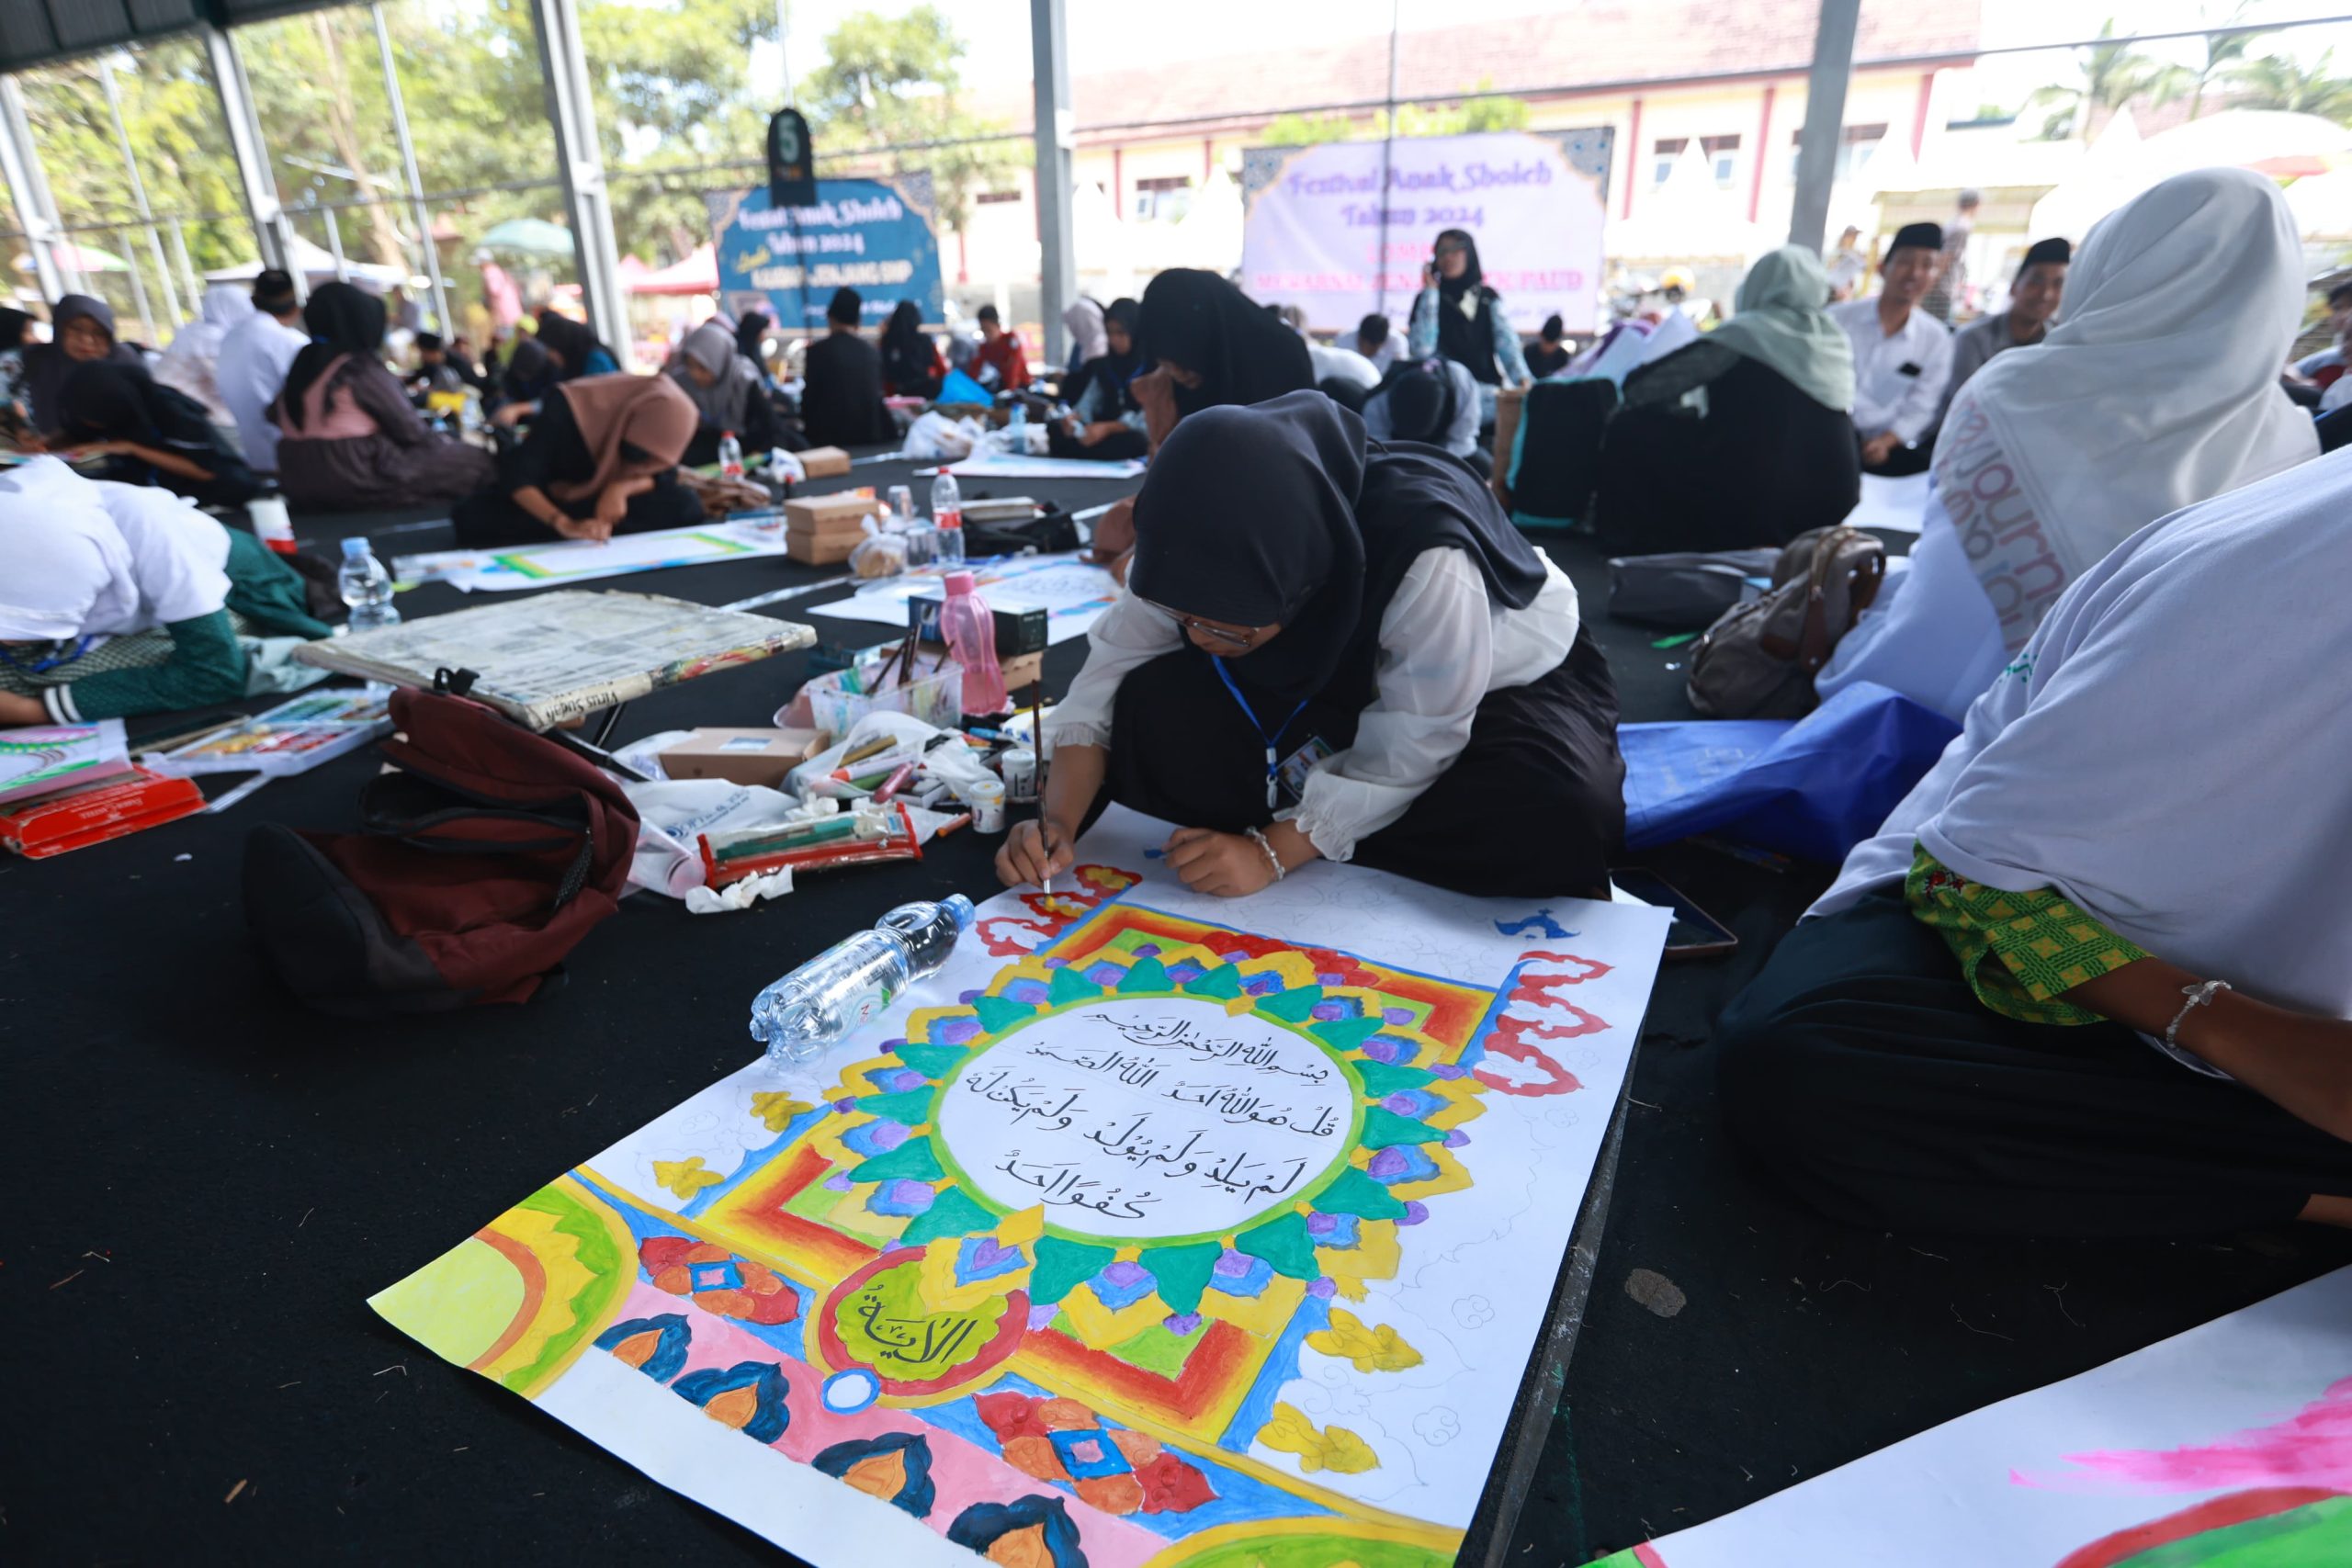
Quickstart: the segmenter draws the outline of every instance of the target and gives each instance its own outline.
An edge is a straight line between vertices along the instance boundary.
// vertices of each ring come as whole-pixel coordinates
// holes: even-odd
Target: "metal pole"
[[[127,242],[124,230],[117,229],[110,232],[110,237],[122,253],[132,293],[135,311],[140,319],[143,342],[151,347],[156,346],[156,332],[148,292],[132,246]]]
[[[1043,345],[1046,365],[1058,367],[1068,357],[1068,333],[1060,314],[1075,296],[1077,268],[1072,206],[1074,132],[1064,0],[1031,0],[1035,105],[1035,170],[1041,257],[1041,309]]]
[[[444,336],[455,335],[456,326],[449,310],[447,288],[433,235],[430,211],[425,204],[416,157],[382,5],[370,4],[387,95],[418,231],[437,328]]]
[[[1860,0],[1821,0],[1804,120],[1802,130],[1788,243],[1818,252],[1824,240],[1857,28]]]
[[[333,260],[336,280],[349,282],[348,264],[339,232],[339,215],[329,211],[323,217],[328,245]]]
[[[175,332],[193,311],[197,300],[191,299],[191,311],[183,312],[126,127],[119,87],[114,75],[114,58],[111,54],[99,57],[98,71],[118,139],[134,207],[142,220],[149,249],[163,288],[167,310]]]
[[[175,219],[169,225],[173,253],[184,285],[190,299],[198,301],[200,308],[201,291],[191,265],[184,233],[184,224]]]
[[[782,100],[785,107],[792,107],[794,93],[794,80],[788,61],[788,23],[787,0],[777,0],[776,8],[778,33],[779,63],[782,79]]]
[[[1388,205],[1393,148],[1398,107],[1399,68],[1399,39],[1401,21],[1401,0],[1392,0],[1392,22],[1388,62],[1387,90],[1382,153],[1382,175],[1376,199],[1380,213],[1376,270],[1377,310],[1385,316],[1386,310],[1386,281],[1390,260],[1388,251]]]
[[[52,304],[64,293],[83,290],[83,283],[69,254],[60,248],[64,242],[58,213],[30,133],[18,83],[14,75],[0,75],[0,172],[6,178],[44,298]]]
[[[232,34],[209,21],[200,25],[249,219],[264,268],[286,270],[291,276],[298,299],[307,299],[308,278],[293,263],[292,226],[278,196],[247,79]]]
[[[548,115],[556,135],[560,174],[573,232],[577,269],[590,321],[628,369],[633,359],[627,295],[620,276],[609,192],[601,158],[585,54],[573,0],[533,0],[534,18],[540,49]]]

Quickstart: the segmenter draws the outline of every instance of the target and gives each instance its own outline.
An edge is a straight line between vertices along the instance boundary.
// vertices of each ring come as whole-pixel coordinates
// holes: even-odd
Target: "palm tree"
[[[2323,50],[2307,69],[2290,56],[2272,53],[2243,65],[2232,73],[2232,80],[2239,85],[2241,107],[2318,115],[2343,123],[2352,123],[2352,81],[2332,73],[2332,50]]]
[[[2222,34],[2208,34],[2203,37],[2204,60],[2199,66],[2184,69],[2184,76],[2190,87],[2190,119],[2199,118],[2203,99],[2211,86],[2234,79],[2245,63],[2251,45],[2264,34],[2258,31],[2244,31]],[[2246,12],[2245,0],[2240,0],[2226,19],[2228,24],[2235,24]]]
[[[2041,139],[2053,141],[2088,132],[2098,109],[2112,113],[2139,97],[2159,105],[2181,96],[2192,74],[2179,66],[2165,63],[2131,48],[2131,39],[2115,39],[2112,18],[2101,25],[2098,42],[2083,50],[2078,83],[2042,87],[2029,97],[2027,106],[2051,108],[2041,132]]]

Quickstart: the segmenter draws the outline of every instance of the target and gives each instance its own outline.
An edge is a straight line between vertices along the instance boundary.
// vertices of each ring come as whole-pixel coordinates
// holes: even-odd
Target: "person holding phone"
[[[1464,365],[1478,384],[1482,428],[1493,426],[1497,394],[1502,386],[1524,386],[1532,380],[1518,333],[1510,324],[1498,291],[1487,285],[1475,241],[1465,230],[1449,229],[1438,234],[1430,261],[1421,267],[1421,289],[1412,310],[1408,328],[1408,356],[1418,361],[1438,355]]]
[[[1211,408],[1186,417],[1158,452],[1135,508],[1137,542],[1128,592],[1091,628],[1088,661],[1046,729],[1051,762],[1041,820],[1017,825],[996,863],[1008,886],[1042,882],[1070,868],[1079,833],[1108,800],[1182,825],[1166,845],[1168,864],[1193,890],[1224,897],[1250,895],[1318,858],[1356,862],[1462,892],[1504,897],[1606,896],[1607,863],[1624,825],[1615,694],[1607,664],[1580,619],[1575,585],[1512,527],[1492,493],[1465,465],[1433,449],[1368,443],[1362,419],[1318,392],[1305,390],[1252,406]]]

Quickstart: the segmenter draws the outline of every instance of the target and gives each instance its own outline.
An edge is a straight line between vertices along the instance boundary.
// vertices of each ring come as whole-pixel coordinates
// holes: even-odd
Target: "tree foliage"
[[[2291,57],[2275,53],[2252,61],[2232,73],[2237,107],[2318,115],[2343,123],[2352,124],[2352,81],[2333,73],[2332,50],[2323,50],[2307,67]]]
[[[2088,135],[2105,118],[2137,99],[2158,105],[2170,102],[2188,92],[2192,73],[2132,48],[2132,39],[2115,38],[2115,23],[2111,17],[2100,25],[2099,42],[2077,51],[2077,80],[2040,89],[2028,99],[2028,107],[2047,111],[2040,135],[2047,141]]]
[[[849,17],[825,39],[826,62],[801,84],[797,103],[809,118],[820,154],[865,146],[897,146],[986,135],[1001,128],[982,121],[960,107],[962,43],[944,14],[927,3],[894,18],[868,11]],[[927,168],[933,173],[941,224],[959,230],[967,219],[972,193],[995,184],[1003,173],[1026,158],[1008,141],[888,155],[891,171]]]

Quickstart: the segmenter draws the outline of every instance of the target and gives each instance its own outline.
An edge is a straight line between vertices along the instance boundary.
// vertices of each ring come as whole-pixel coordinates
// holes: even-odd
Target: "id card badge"
[[[1278,775],[1282,789],[1291,802],[1295,803],[1302,799],[1306,782],[1318,765],[1336,752],[1319,737],[1310,737],[1301,747],[1279,764]]]

